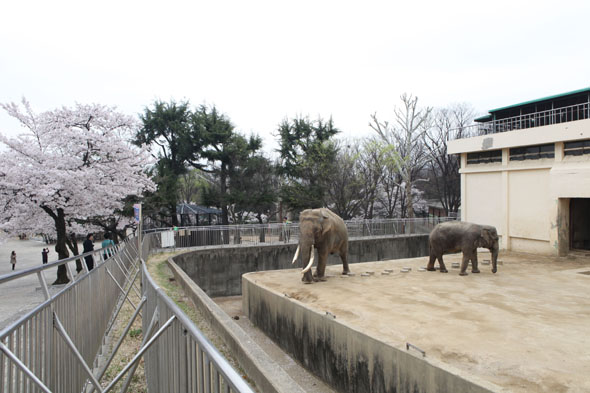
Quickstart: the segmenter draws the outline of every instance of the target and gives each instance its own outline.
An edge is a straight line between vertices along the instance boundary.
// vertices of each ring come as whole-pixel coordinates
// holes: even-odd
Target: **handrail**
[[[164,303],[167,309],[166,316],[171,314],[175,316],[183,327],[194,339],[202,351],[207,354],[209,361],[213,363],[217,370],[234,391],[239,392],[254,392],[251,388],[233,368],[210,341],[203,334],[175,303],[175,302],[166,295],[165,291],[160,288],[149,274],[145,263],[142,263],[142,273],[145,281],[143,285],[150,285],[157,294],[159,300]]]
[[[511,131],[516,130],[533,128],[556,124],[560,124],[580,120],[590,119],[590,103],[584,103],[525,114],[500,119],[496,119],[485,122],[477,123],[462,127],[456,128],[450,131],[461,131],[461,135],[466,135],[470,137]],[[448,135],[453,135],[457,133],[452,133]]]
[[[264,229],[271,228],[281,228],[286,225],[291,228],[299,226],[299,222],[292,222],[288,224],[277,222],[272,222],[263,224],[255,223],[229,224],[230,225],[212,225],[190,226],[164,227],[147,229],[143,231],[144,234],[161,232],[174,230],[175,231],[188,230],[197,231],[220,230],[245,229],[252,228],[260,228]],[[433,218],[423,217],[415,217],[413,218],[384,218],[360,219],[344,220],[345,224],[350,225],[356,225],[370,223],[402,223],[421,222],[431,220]],[[445,217],[436,217],[436,219],[445,219]],[[454,217],[449,217],[449,219],[454,219]]]
[[[128,279],[131,271],[139,268],[136,261],[136,249],[132,241],[127,240],[120,244],[99,249],[47,264],[0,276],[0,284],[36,274],[41,282],[46,299],[23,315],[0,332],[0,391],[27,391],[38,389],[57,391],[81,391],[88,377],[88,373],[103,341],[104,334],[110,330],[110,319],[117,304],[122,304],[121,288],[118,283],[122,282],[131,289],[133,283]],[[67,273],[73,280],[54,294],[50,294],[46,286],[44,270],[66,265]],[[68,264],[82,259],[83,271],[75,277]],[[90,255],[95,259],[95,268],[89,272],[83,258]],[[110,247],[116,252],[107,259],[103,260],[103,252]],[[109,268],[115,265],[119,267],[109,272]]]
[[[56,261],[47,263],[40,266],[33,267],[24,269],[6,274],[0,276],[0,284],[41,272],[50,269],[54,267],[60,266],[79,259],[82,259],[87,256],[94,256],[94,254],[99,254],[100,251],[109,250],[113,248],[118,248],[119,245],[110,245],[110,246],[70,257]]]

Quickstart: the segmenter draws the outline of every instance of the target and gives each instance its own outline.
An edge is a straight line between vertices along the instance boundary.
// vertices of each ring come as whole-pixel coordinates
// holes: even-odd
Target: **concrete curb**
[[[168,265],[173,273],[175,278],[182,286],[186,294],[201,311],[213,328],[230,348],[240,365],[248,376],[255,382],[256,386],[261,392],[286,393],[306,393],[282,368],[276,365],[269,357],[220,307],[215,304],[199,286],[193,282],[187,274],[174,262],[172,258],[168,258]]]

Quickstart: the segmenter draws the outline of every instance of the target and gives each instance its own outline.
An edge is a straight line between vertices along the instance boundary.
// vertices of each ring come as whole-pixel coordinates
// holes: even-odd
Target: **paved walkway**
[[[0,327],[0,331],[45,300],[38,277],[35,274],[6,283],[0,285]],[[0,244],[0,276],[11,273],[10,255],[12,251],[16,251],[17,259],[15,270],[21,270],[42,265],[42,257],[41,252],[44,247],[50,248],[48,261],[52,262],[57,260],[57,254],[54,249],[55,245],[47,245],[40,241],[12,239]],[[46,269],[43,273],[48,284],[54,282],[57,276],[57,267]],[[50,287],[51,292],[57,292],[61,287]],[[95,248],[100,247],[100,243],[95,243]]]

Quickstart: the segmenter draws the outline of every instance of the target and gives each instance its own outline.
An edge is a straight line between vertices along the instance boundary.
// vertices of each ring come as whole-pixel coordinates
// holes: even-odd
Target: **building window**
[[[564,155],[566,156],[570,155],[571,156],[577,156],[585,154],[590,154],[590,140],[581,140],[583,141],[564,142]]]
[[[554,144],[544,144],[546,145],[528,146],[515,148],[511,148],[509,151],[510,161],[515,161],[532,160],[546,158],[554,158]]]
[[[502,150],[494,150],[492,151],[470,153],[467,154],[467,165],[475,164],[488,163],[502,162]]]

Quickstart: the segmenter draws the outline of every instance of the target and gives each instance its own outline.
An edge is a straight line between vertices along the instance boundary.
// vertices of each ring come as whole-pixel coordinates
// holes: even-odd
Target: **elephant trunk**
[[[497,244],[491,249],[492,259],[492,272],[495,273],[497,272],[497,261],[499,250],[499,248]]]
[[[306,267],[302,270],[302,274],[304,274],[311,269],[312,266],[314,261],[314,248],[312,244],[310,251],[311,257],[310,256],[309,262]]]
[[[313,251],[314,242],[309,239],[305,238],[300,240],[299,247],[299,251],[301,262],[302,272],[309,269],[308,267],[313,257]]]

